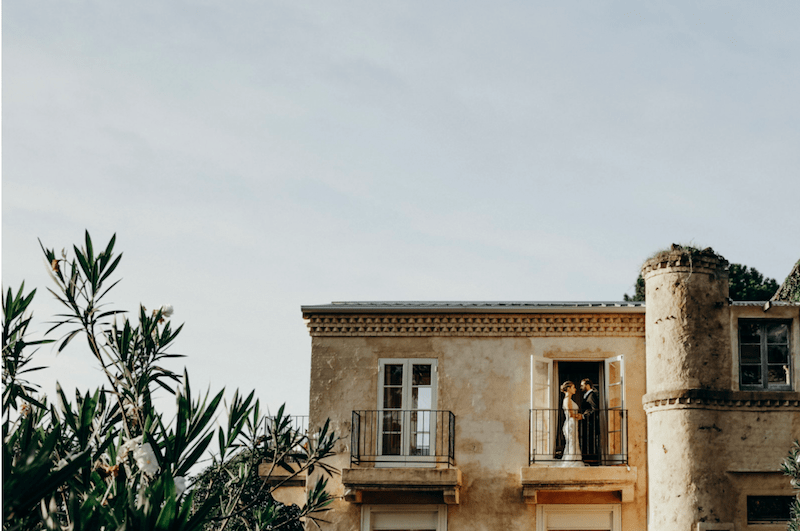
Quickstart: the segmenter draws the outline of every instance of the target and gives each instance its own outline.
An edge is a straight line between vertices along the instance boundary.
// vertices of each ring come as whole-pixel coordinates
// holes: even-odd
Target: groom
[[[580,432],[581,439],[580,444],[582,451],[583,459],[586,464],[595,465],[599,464],[600,453],[599,448],[600,444],[599,431],[599,403],[597,391],[594,389],[592,381],[585,377],[581,382],[580,388],[583,393],[583,400],[580,406],[580,411],[583,416],[583,420],[581,421]]]

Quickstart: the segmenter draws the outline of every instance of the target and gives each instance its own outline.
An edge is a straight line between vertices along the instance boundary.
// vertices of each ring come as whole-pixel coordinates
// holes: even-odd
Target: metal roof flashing
[[[781,307],[785,307],[800,306],[800,302],[788,301],[775,301],[771,300],[769,301],[733,301],[731,304],[734,306],[763,306],[769,304],[769,306]]]
[[[365,301],[347,302],[341,301],[328,304],[301,306],[302,314],[338,313],[531,313],[644,313],[645,308],[644,302],[634,301],[577,301],[573,302],[557,301],[393,301]]]

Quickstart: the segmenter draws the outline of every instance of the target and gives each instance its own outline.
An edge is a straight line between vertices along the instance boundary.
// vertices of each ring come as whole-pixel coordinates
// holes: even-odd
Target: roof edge
[[[410,301],[365,301],[361,302],[334,302],[329,304],[301,306],[302,314],[334,313],[338,314],[357,313],[428,313],[432,314],[453,313],[557,313],[645,313],[644,302],[621,301],[615,302],[604,301],[556,302],[524,302],[502,301],[493,302],[485,301],[481,302],[459,301],[446,302]]]

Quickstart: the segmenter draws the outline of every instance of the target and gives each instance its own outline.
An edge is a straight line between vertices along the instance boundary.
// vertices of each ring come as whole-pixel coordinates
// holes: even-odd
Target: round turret
[[[645,262],[642,269],[646,290],[647,393],[680,389],[731,389],[728,281],[727,261],[710,249],[699,250],[673,245],[671,250],[662,252]]]
[[[694,406],[692,397],[731,389],[730,315],[727,261],[710,249],[700,250],[673,245],[672,249],[659,253],[644,264],[642,270],[646,291],[646,315],[645,319],[647,378],[647,394],[644,399],[648,422],[648,475],[650,527],[662,531],[682,531],[695,528],[696,522],[725,523],[733,511],[735,501],[731,499],[729,479],[725,474],[720,449],[725,436],[720,429],[722,412]]]

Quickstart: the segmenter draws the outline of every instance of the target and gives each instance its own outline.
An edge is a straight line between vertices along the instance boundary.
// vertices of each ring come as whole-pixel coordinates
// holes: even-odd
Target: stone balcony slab
[[[524,498],[526,503],[535,505],[538,491],[571,491],[620,492],[622,502],[629,502],[634,500],[634,490],[637,477],[637,467],[617,466],[557,467],[558,466],[534,465],[527,467],[522,467],[520,475]]]
[[[361,503],[362,493],[366,491],[440,491],[446,504],[459,504],[459,493],[462,483],[461,471],[457,468],[412,468],[346,468],[342,470],[342,482],[345,488],[345,500],[356,503]]]
[[[260,478],[265,478],[269,485],[279,485],[285,487],[304,487],[306,484],[306,473],[304,470],[294,474],[289,472],[281,466],[275,466],[270,462],[261,462],[258,467],[257,471]],[[296,471],[300,468],[297,464],[292,464],[291,467]]]

